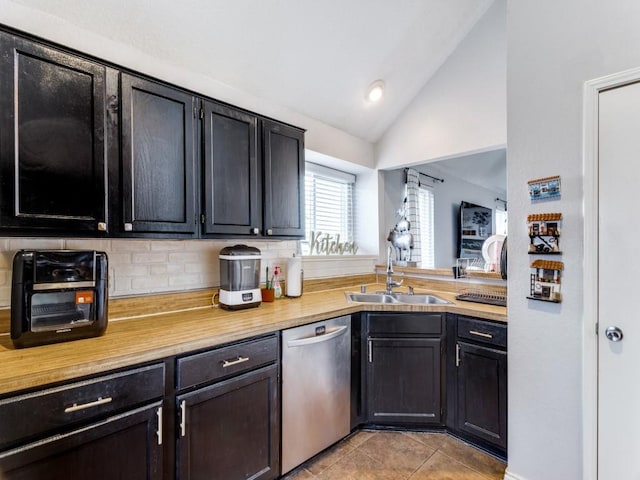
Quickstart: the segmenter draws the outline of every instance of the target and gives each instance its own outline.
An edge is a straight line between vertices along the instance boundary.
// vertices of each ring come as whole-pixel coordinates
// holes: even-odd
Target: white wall
[[[283,107],[246,93],[223,83],[171,64],[160,58],[145,54],[129,46],[95,34],[70,23],[60,18],[49,15],[41,11],[23,6],[8,0],[0,0],[0,23],[26,32],[131,69],[238,106],[307,129],[305,140],[307,148],[364,166],[374,167],[374,154],[372,144],[328,125]]]
[[[376,165],[381,169],[461,154],[493,149],[506,145],[506,0],[495,0],[493,5],[398,119],[389,129],[376,146]]]
[[[445,183],[433,183],[425,180],[434,193],[434,234],[435,268],[448,268],[454,265],[457,257],[457,241],[460,202],[466,201],[495,210],[496,206],[495,198],[502,193],[478,186],[446,173],[434,166],[426,165],[420,167],[420,171],[445,180]],[[402,205],[404,197],[404,168],[381,172],[384,178],[384,204],[381,213],[383,231],[387,233],[398,221],[397,211]],[[381,245],[386,248],[388,241]],[[493,220],[495,233],[495,214]]]
[[[510,226],[509,245],[509,473],[515,478],[531,480],[559,480],[593,478],[582,467],[582,330],[583,223],[582,158],[583,85],[586,80],[640,66],[640,3],[636,0],[618,0],[614,2],[575,0],[541,0],[536,2],[510,1],[508,7],[508,190]],[[549,211],[563,213],[562,258],[566,267],[563,273],[563,302],[557,305],[527,300],[530,257],[526,254],[528,241],[523,222],[528,214]],[[532,206],[527,195],[527,180],[560,174],[562,182],[562,199]]]

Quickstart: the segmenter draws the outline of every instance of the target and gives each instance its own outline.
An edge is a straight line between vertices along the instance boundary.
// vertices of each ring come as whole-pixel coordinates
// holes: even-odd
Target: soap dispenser
[[[272,287],[274,291],[274,297],[275,299],[279,299],[283,296],[281,283],[280,276],[280,267],[276,265],[274,268],[274,272],[273,283]]]

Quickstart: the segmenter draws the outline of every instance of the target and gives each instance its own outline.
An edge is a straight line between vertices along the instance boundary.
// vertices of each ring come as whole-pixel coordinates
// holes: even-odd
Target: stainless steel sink
[[[415,304],[424,305],[449,304],[450,302],[437,296],[430,294],[418,294],[394,293],[390,294],[382,293],[346,293],[347,301],[355,303],[397,304]]]
[[[393,293],[392,296],[400,302],[398,303],[419,304],[448,304],[452,302],[450,302],[437,296],[430,294],[413,294],[397,293]]]

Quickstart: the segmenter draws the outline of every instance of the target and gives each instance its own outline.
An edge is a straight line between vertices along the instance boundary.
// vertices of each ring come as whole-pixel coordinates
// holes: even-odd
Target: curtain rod
[[[417,172],[419,175],[424,176],[430,178],[433,182],[437,182],[444,183],[445,180],[437,177],[422,173],[423,172]],[[404,169],[405,173],[405,180],[406,178],[406,174],[409,168],[406,168]]]

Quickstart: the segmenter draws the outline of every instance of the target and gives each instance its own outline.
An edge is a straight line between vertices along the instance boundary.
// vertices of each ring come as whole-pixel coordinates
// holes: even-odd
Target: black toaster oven
[[[21,250],[15,254],[13,262],[11,311],[11,339],[16,347],[25,347],[98,336],[103,334],[107,328],[108,278],[108,262],[106,253],[94,251],[50,250]]]

